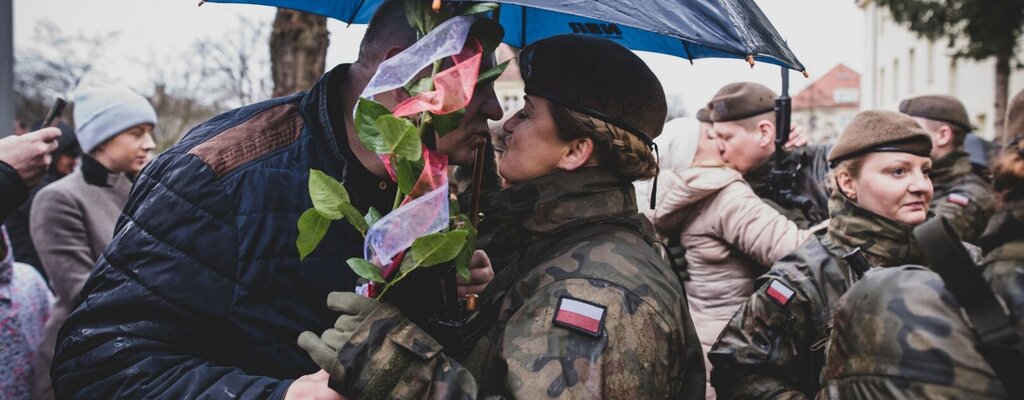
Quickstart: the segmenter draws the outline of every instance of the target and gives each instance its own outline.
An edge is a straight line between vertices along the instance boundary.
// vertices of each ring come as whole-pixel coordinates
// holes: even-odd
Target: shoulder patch
[[[595,337],[601,336],[606,313],[606,307],[586,301],[565,296],[561,296],[554,314],[553,321],[555,325]]]
[[[960,207],[965,207],[969,204],[970,200],[968,197],[958,193],[952,193],[947,197],[947,201],[962,206]]]
[[[766,289],[766,294],[775,302],[782,306],[786,306],[795,294],[795,291],[788,286],[777,279],[773,279]]]
[[[212,168],[218,178],[223,176],[242,165],[257,158],[295,142],[301,134],[303,121],[295,106],[290,103],[262,111],[238,125],[224,131],[203,143],[194,147],[189,153],[195,155]]]

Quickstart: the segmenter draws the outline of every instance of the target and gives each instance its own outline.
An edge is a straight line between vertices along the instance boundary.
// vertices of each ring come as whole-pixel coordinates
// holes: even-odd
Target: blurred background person
[[[656,209],[644,212],[653,222],[658,233],[683,246],[688,280],[684,281],[690,312],[705,355],[706,371],[710,374],[711,368],[706,355],[729,320],[754,291],[754,280],[779,259],[798,248],[810,235],[810,231],[802,230],[756,195],[738,171],[725,166],[718,150],[707,109],[700,109],[696,119],[677,119],[667,123],[662,137],[668,143],[659,143],[659,149],[666,152],[661,157]],[[706,393],[708,399],[716,398],[709,381]]]
[[[74,107],[75,134],[83,152],[81,165],[71,173],[39,191],[33,202],[30,217],[31,237],[56,296],[55,308],[46,323],[45,335],[39,349],[36,368],[49,371],[58,331],[70,312],[79,293],[95,262],[112,238],[114,225],[127,201],[132,184],[129,175],[134,176],[142,169],[155,146],[151,133],[158,121],[154,109],[144,97],[130,90],[118,87],[94,87],[77,90]],[[34,376],[34,397],[40,400],[53,397],[48,373]]]
[[[50,154],[51,162],[47,171],[41,182],[31,189],[28,199],[9,216],[4,223],[7,227],[15,259],[19,262],[31,265],[37,269],[45,280],[49,281],[31,239],[29,225],[29,219],[32,201],[40,190],[51,183],[71,173],[76,166],[81,153],[73,128],[70,124],[62,120],[58,120],[54,125],[61,130],[61,134],[57,142],[57,149]]]

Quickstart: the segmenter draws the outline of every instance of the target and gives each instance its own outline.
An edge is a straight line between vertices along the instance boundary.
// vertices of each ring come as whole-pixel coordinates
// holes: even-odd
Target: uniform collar
[[[836,245],[846,252],[871,241],[875,243],[863,250],[873,266],[884,267],[908,264],[923,264],[924,259],[913,237],[913,226],[888,219],[862,208],[848,198],[839,190],[834,190],[829,200],[830,219],[827,236]]]
[[[934,184],[940,185],[952,182],[965,175],[971,173],[972,170],[969,155],[962,148],[958,148],[935,162],[929,175]]]
[[[745,174],[744,178],[756,193],[761,197],[770,197],[771,183],[770,174],[775,165],[775,156],[771,155],[759,165]],[[783,150],[783,164],[789,170],[794,170],[799,168],[804,154],[804,147],[790,150]]]
[[[119,180],[128,178],[124,174],[112,172],[95,159],[89,155],[82,155],[80,168],[85,182],[93,186],[108,187],[112,187],[116,186]]]
[[[512,186],[497,194],[496,205],[508,214],[513,225],[532,235],[549,235],[573,227],[597,221],[637,214],[637,206],[632,184],[628,182],[622,182],[601,168],[592,167],[570,172],[560,171]]]

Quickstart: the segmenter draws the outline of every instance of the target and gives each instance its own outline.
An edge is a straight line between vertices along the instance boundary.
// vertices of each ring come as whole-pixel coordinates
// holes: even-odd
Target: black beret
[[[777,96],[775,92],[763,85],[751,82],[739,82],[729,84],[720,89],[708,104],[711,119],[715,122],[726,122],[740,120],[769,112],[774,110],[775,102]]]
[[[930,137],[913,119],[906,115],[891,111],[875,110],[867,110],[857,114],[845,129],[828,155],[828,161],[833,164],[846,159],[873,152],[903,152],[929,158],[932,148],[932,142]]]
[[[535,42],[525,47],[519,55],[519,64],[527,95],[542,97],[554,103],[615,125],[632,133],[650,146],[661,132],[667,115],[667,103],[661,83],[645,63],[633,52],[610,40],[579,35],[558,35]]]
[[[973,130],[969,120],[967,112],[963,104],[958,100],[952,96],[940,95],[925,95],[904,100],[900,103],[899,111],[903,113],[911,116],[944,122],[957,126],[963,129],[965,133]]]

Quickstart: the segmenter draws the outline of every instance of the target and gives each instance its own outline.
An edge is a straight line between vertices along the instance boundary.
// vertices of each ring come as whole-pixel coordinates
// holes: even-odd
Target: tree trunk
[[[329,42],[325,17],[283,8],[278,8],[270,39],[271,68],[274,85],[272,96],[278,97],[309,89],[325,71],[326,52]]]
[[[1005,119],[1009,92],[1010,62],[1012,55],[1012,51],[1005,51],[996,54],[995,77],[995,89],[994,110],[995,114],[994,123],[995,130],[994,143],[1005,143],[1008,138],[1005,129]]]

